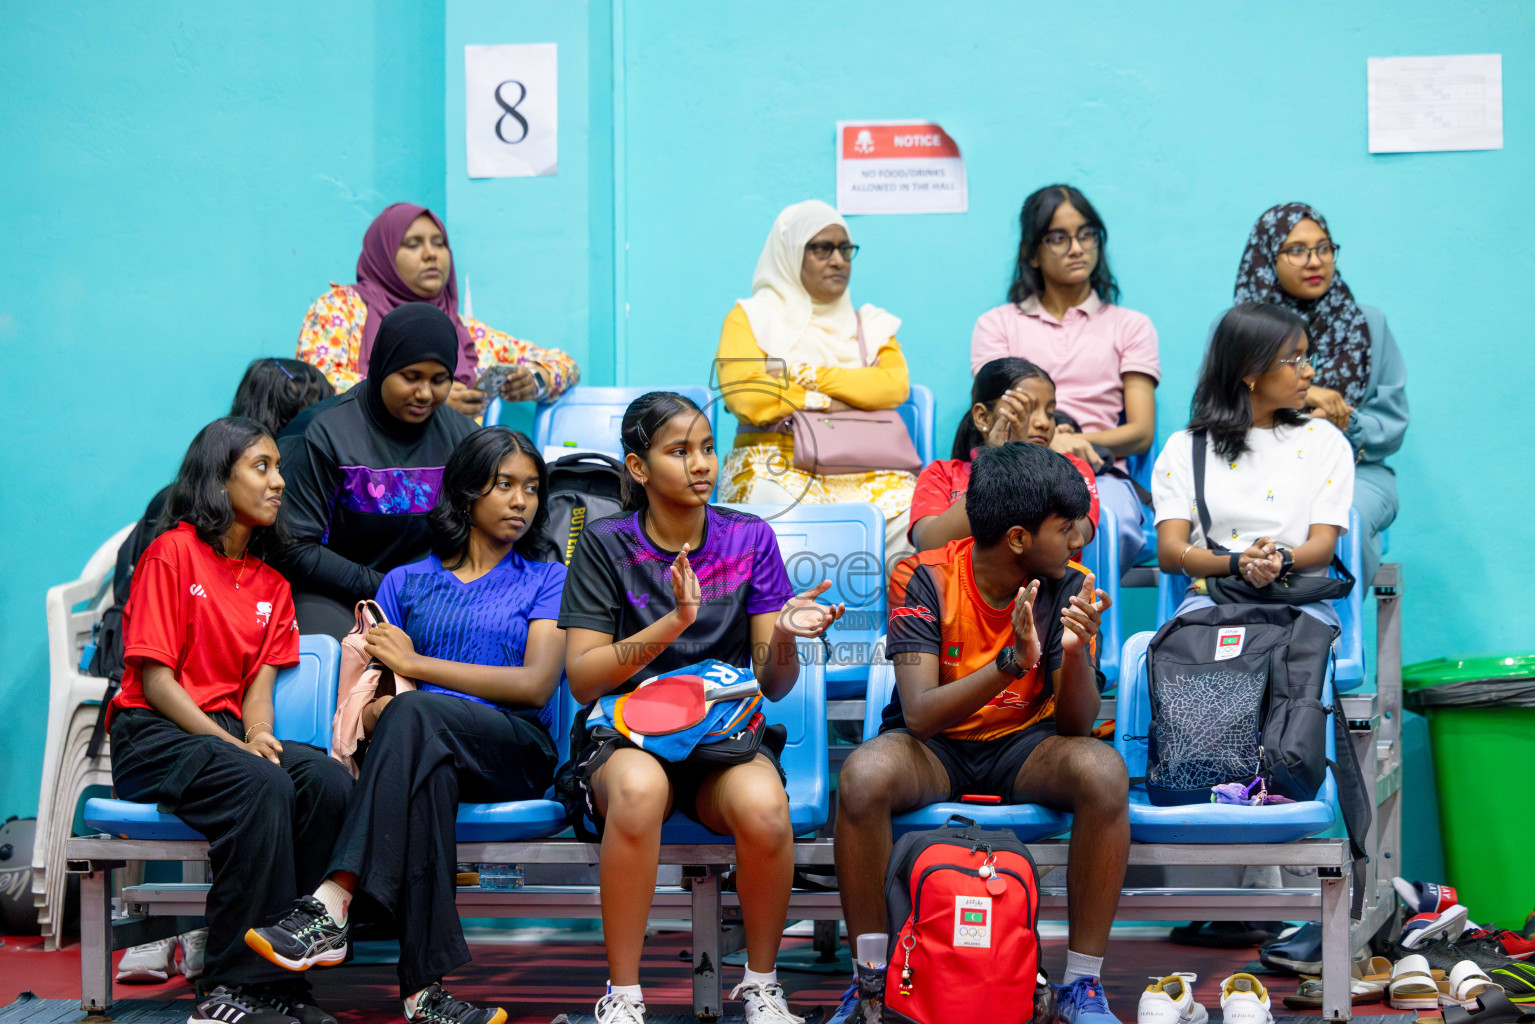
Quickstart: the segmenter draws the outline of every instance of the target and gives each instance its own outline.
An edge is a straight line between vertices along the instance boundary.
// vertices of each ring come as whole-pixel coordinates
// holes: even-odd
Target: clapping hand
[[[1102,613],[1111,606],[1112,602],[1107,593],[1095,587],[1095,575],[1089,571],[1086,575],[1080,592],[1070,598],[1068,606],[1062,610],[1062,623],[1066,630],[1062,640],[1063,649],[1068,650],[1089,646],[1100,630]]]
[[[685,627],[692,625],[696,620],[702,600],[700,584],[688,557],[689,545],[684,544],[682,549],[674,560],[670,568],[671,586],[675,604],[674,612]]]
[[[805,638],[822,637],[834,622],[845,613],[845,603],[826,605],[818,603],[816,599],[833,585],[829,579],[820,584],[792,598],[783,606],[776,623],[778,629],[790,635]]]
[[[1032,669],[1039,661],[1042,655],[1042,647],[1034,624],[1033,607],[1039,588],[1039,581],[1035,580],[1018,590],[1013,604],[1012,623],[1014,638],[1014,656],[1017,663],[1027,671]]]

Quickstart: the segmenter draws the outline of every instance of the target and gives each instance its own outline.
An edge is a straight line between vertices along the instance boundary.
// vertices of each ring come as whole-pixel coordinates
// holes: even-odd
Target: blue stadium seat
[[[1120,607],[1119,540],[1117,529],[1117,519],[1112,509],[1105,505],[1100,505],[1098,530],[1093,542],[1084,549],[1080,561],[1084,566],[1095,574],[1097,587],[1109,595],[1111,606],[1103,617],[1099,645],[1100,651],[1099,666],[1106,679],[1105,691],[1112,690],[1118,683],[1120,671],[1120,650],[1122,642],[1122,624]]]
[[[918,455],[924,466],[937,459],[935,433],[936,406],[933,392],[926,386],[912,383],[907,401],[898,406],[896,410],[906,425]]]
[[[1127,473],[1149,493],[1151,489],[1151,475],[1156,449],[1153,443],[1153,448],[1146,453],[1124,457],[1124,467]],[[1156,534],[1153,511],[1148,507],[1142,523],[1143,546],[1135,564],[1141,566],[1156,564]]]
[[[1258,807],[1209,803],[1166,807],[1150,804],[1144,782],[1130,788],[1130,819],[1132,841],[1155,843],[1284,843],[1306,838],[1332,827],[1338,811],[1336,782],[1330,767],[1316,800]],[[1118,699],[1115,744],[1132,779],[1146,775],[1148,739],[1151,716],[1147,669],[1147,648],[1154,633],[1142,632],[1131,637],[1124,647],[1121,663],[1124,675]],[[1326,751],[1330,761],[1335,755],[1334,734],[1330,724],[1327,730]],[[1332,703],[1333,689],[1330,679],[1323,693],[1323,703]]]
[[[614,387],[580,386],[572,388],[554,402],[538,406],[532,440],[540,450],[549,445],[614,452],[620,451],[620,430],[623,414],[633,400],[651,391],[670,390],[691,399],[708,415],[712,430],[718,435],[723,405],[706,386],[658,386],[651,387]]]
[[[544,798],[481,804],[461,803],[458,808],[455,831],[456,839],[461,842],[499,842],[526,841],[557,836],[569,827],[564,806],[554,799],[552,786]],[[557,752],[556,768],[569,760],[569,739],[575,705],[570,698],[563,674],[553,699],[554,719],[552,730]]]
[[[274,685],[275,734],[279,740],[311,744],[322,749],[329,749],[340,661],[340,645],[333,637],[322,635],[303,635],[300,639],[300,660],[298,665],[279,672]],[[197,840],[205,838],[173,815],[158,811],[156,805],[104,798],[93,798],[86,802],[85,821],[91,828],[123,838],[167,840]]]
[[[981,827],[1011,829],[1022,841],[1031,842],[1061,833],[1071,828],[1072,816],[1068,813],[1051,810],[1037,805],[993,805],[958,802],[938,802],[908,813],[894,816],[892,820],[893,834],[897,837],[909,832],[943,827],[952,814],[971,818]],[[878,735],[881,719],[895,685],[894,665],[882,660],[871,671],[867,685],[863,736],[866,742]]]
[[[796,836],[812,833],[824,826],[829,818],[828,734],[825,707],[825,678],[818,645],[800,641],[800,677],[791,692],[778,702],[763,701],[763,711],[769,723],[783,725],[788,733],[780,762],[785,772],[791,825]],[[662,842],[666,844],[696,844],[719,843],[721,836],[688,819],[681,812],[673,814],[663,827]],[[573,700],[567,700],[567,715],[572,715],[579,709]]]
[[[1335,683],[1340,691],[1354,690],[1365,681],[1363,622],[1363,599],[1369,583],[1359,579],[1362,569],[1360,522],[1357,510],[1349,509],[1349,530],[1337,540],[1336,553],[1356,581],[1348,596],[1332,603],[1339,616],[1341,632],[1336,646]],[[1159,577],[1156,622],[1158,628],[1172,617],[1185,597],[1189,581],[1183,574],[1164,574]]]
[[[827,697],[835,701],[862,697],[870,666],[878,658],[875,645],[885,628],[886,599],[884,566],[885,518],[878,508],[866,502],[791,506],[736,504],[727,506],[760,516],[773,526],[792,587],[797,594],[829,578],[834,584],[819,600],[846,603],[846,615],[827,633],[832,650],[826,669]]]

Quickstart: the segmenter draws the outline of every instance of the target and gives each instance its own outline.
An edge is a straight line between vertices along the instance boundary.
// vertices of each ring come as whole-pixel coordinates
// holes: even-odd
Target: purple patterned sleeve
[[[745,611],[750,615],[778,611],[793,595],[775,533],[767,523],[760,520],[752,524],[753,536],[753,558]]]

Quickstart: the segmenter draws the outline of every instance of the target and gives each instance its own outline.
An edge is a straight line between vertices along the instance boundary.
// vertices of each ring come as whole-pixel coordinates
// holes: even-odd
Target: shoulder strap
[[[1207,431],[1199,430],[1192,433],[1192,444],[1193,448],[1192,461],[1195,505],[1207,546],[1212,550],[1222,550],[1213,542],[1211,518],[1205,499],[1204,492],[1205,469],[1208,443]]]
[[[865,366],[869,365],[863,328],[860,312],[855,309],[855,319],[857,327],[856,338],[859,350],[861,366]]]

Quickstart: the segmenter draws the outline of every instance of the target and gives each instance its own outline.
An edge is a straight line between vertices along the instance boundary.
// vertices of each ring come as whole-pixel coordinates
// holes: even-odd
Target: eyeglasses
[[[1043,243],[1053,255],[1061,256],[1070,251],[1073,236],[1083,251],[1092,251],[1098,247],[1100,234],[1097,228],[1085,225],[1072,236],[1063,230],[1049,231],[1043,238]]]
[[[1329,242],[1313,247],[1297,245],[1280,250],[1280,254],[1287,260],[1290,265],[1297,267],[1305,266],[1309,262],[1310,254],[1315,253],[1320,262],[1326,264],[1334,261],[1340,246]]]
[[[860,247],[850,242],[835,244],[828,241],[806,243],[805,250],[820,260],[824,261],[830,259],[833,252],[840,253],[846,261],[851,262],[858,252]]]
[[[1279,360],[1277,365],[1284,366],[1288,366],[1298,374],[1300,373],[1303,365],[1314,369],[1316,360],[1315,353],[1308,353],[1292,357],[1288,359]]]

